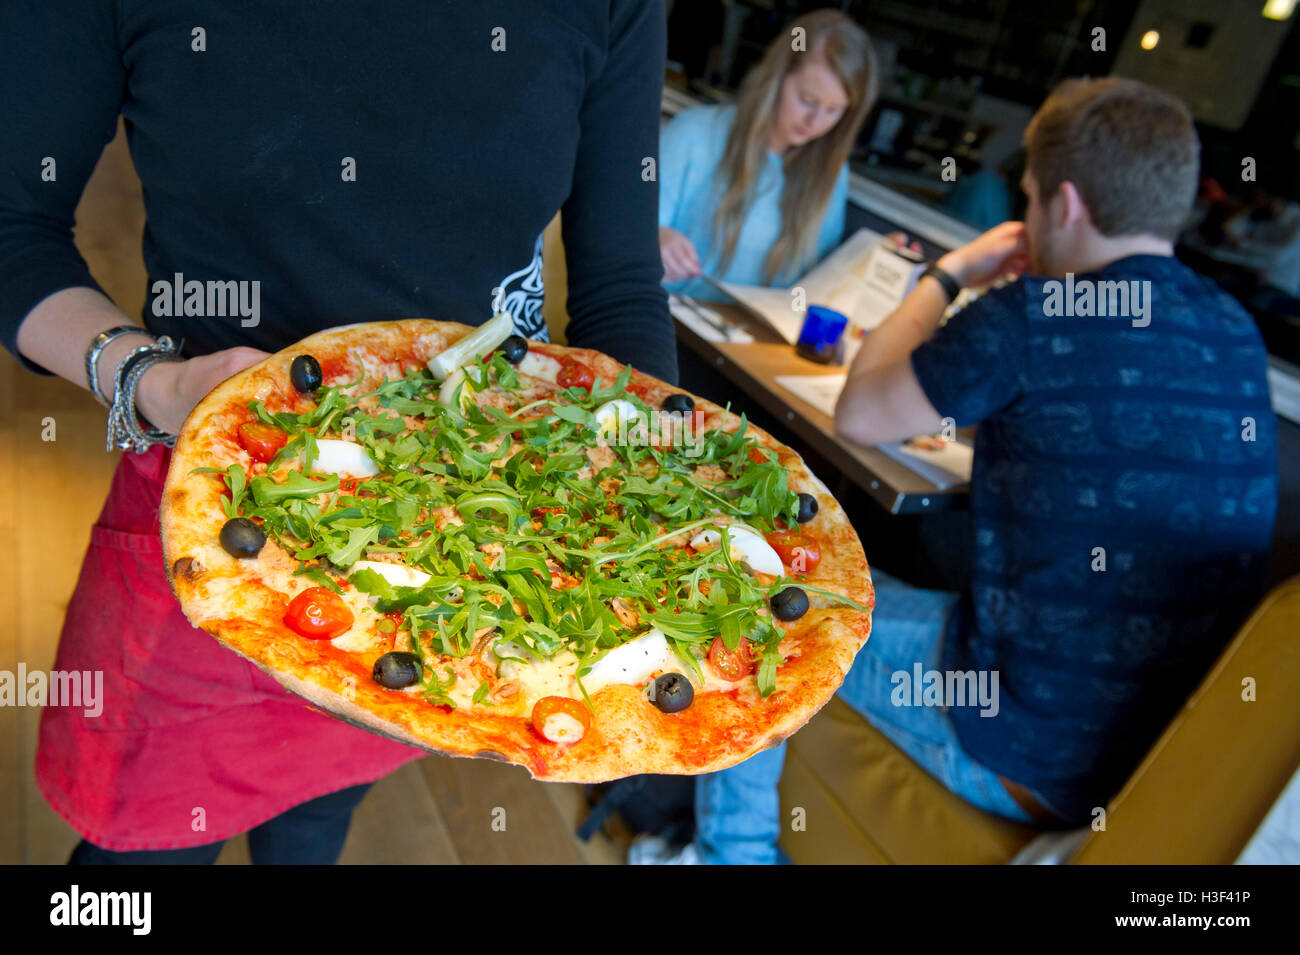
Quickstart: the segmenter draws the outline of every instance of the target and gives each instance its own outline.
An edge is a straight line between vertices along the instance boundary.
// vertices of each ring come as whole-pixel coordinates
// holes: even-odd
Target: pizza
[[[869,634],[873,593],[863,548],[840,506],[794,452],[736,414],[592,351],[523,340],[504,314],[479,327],[418,319],[347,326],[314,335],[223,382],[194,409],[177,438],[163,495],[160,520],[167,576],[189,621],[323,711],[432,753],[517,762],[538,779],[595,782],[641,773],[695,774],[723,769],[787,738],[832,697]]]

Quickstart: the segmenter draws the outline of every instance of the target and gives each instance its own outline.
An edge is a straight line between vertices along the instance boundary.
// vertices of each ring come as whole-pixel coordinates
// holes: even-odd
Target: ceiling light
[[[1262,13],[1265,18],[1281,21],[1288,19],[1294,11],[1296,0],[1266,0]]]

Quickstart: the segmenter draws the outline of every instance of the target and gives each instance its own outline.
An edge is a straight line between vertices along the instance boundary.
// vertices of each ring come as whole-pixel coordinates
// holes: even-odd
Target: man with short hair
[[[1199,145],[1191,116],[1181,102],[1147,85],[1114,78],[1066,83],[1045,101],[1026,130],[1026,222],[1004,223],[941,258],[895,311],[867,337],[851,368],[835,414],[839,433],[866,446],[940,430],[943,420],[977,427],[970,501],[973,534],[970,582],[962,594],[913,589],[873,569],[876,598],[872,635],[846,679],[840,695],[953,792],[987,811],[1024,822],[1082,824],[1117,791],[1225,644],[1258,595],[1277,506],[1276,420],[1269,404],[1265,350],[1251,318],[1233,299],[1174,259],[1172,243],[1196,196]],[[696,841],[683,854],[697,861],[775,862],[783,746],[698,781]],[[917,667],[945,675],[977,673],[997,699],[915,706],[914,695],[894,691]],[[1023,272],[1028,274],[977,299],[941,326],[941,318],[957,291]]]

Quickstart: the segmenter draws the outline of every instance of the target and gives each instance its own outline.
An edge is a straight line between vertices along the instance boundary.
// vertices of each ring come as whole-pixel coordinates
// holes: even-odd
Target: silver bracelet
[[[140,334],[153,337],[146,329],[133,325],[121,325],[100,332],[93,338],[85,356],[85,369],[89,390],[99,403],[107,408],[110,404],[110,399],[100,389],[97,363],[103,351],[112,341],[129,334]]]
[[[109,411],[106,435],[106,450],[129,450],[141,454],[155,444],[174,445],[175,436],[141,420],[135,402],[136,392],[140,379],[150,366],[162,361],[184,361],[180,353],[181,344],[173,342],[168,336],[163,336],[155,341],[135,349],[122,360],[116,371],[113,399]]]

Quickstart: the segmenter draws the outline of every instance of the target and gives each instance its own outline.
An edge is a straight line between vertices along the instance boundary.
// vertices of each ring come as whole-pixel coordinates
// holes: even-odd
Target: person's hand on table
[[[689,239],[678,231],[668,227],[659,227],[659,242],[664,271],[664,281],[673,282],[702,275],[697,253]]]
[[[942,256],[937,263],[938,267],[949,273],[965,288],[980,288],[1006,275],[1020,275],[1029,268],[1029,253],[1024,222],[1004,222],[979,236],[969,243]]]
[[[268,353],[252,348],[239,346],[180,362],[158,362],[145,371],[137,387],[136,404],[141,415],[152,425],[171,434],[178,434],[187,416],[197,403],[223,381],[266,357]]]

